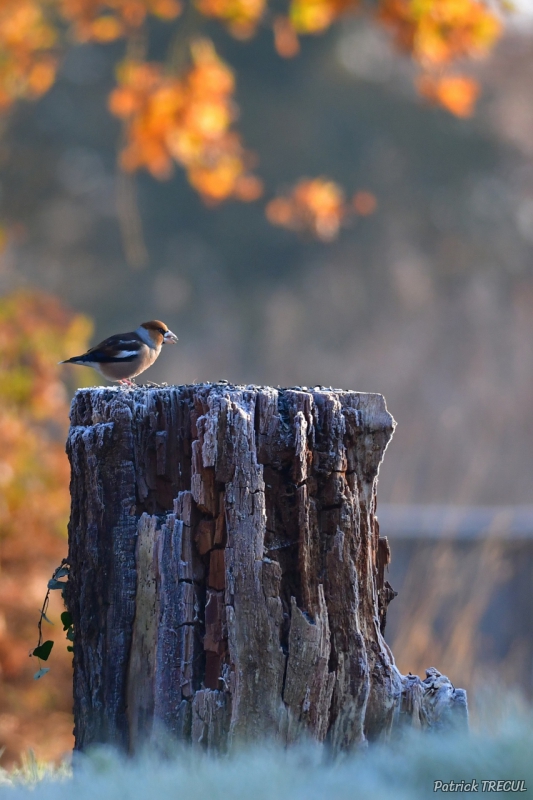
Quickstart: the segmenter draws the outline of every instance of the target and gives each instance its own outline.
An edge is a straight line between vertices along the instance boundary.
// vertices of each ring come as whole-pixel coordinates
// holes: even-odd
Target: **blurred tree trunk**
[[[383,636],[387,607],[394,594],[384,575],[390,556],[387,540],[379,537],[375,496],[378,468],[395,426],[382,396],[335,390],[248,388],[218,384],[134,390],[94,389],[78,391],[73,404],[68,449],[72,469],[68,604],[74,620],[74,701],[76,748],[107,741],[131,751],[165,735],[222,750],[230,743],[268,737],[287,743],[307,734],[339,751],[387,734],[403,720],[425,727],[466,720],[466,696],[434,669],[425,681],[400,675]]]

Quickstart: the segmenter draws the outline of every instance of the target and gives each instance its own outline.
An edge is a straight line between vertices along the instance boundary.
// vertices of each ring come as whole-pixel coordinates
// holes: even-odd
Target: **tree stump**
[[[304,736],[328,742],[335,753],[387,734],[404,722],[424,727],[466,723],[466,695],[433,669],[424,683],[415,676],[401,676],[383,636],[388,604],[395,594],[384,577],[390,554],[387,540],[380,537],[375,507],[378,468],[395,426],[381,395],[326,389],[279,389],[221,383],[134,390],[107,388],[80,390],[73,401],[68,448],[72,471],[67,602],[74,624],[74,705],[76,749],[104,742],[132,751],[162,735],[221,751],[234,742],[268,738],[288,744]]]

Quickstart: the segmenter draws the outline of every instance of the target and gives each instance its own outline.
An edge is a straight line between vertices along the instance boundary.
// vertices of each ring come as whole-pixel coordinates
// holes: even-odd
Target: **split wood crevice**
[[[281,389],[207,384],[127,391],[101,388],[78,391],[72,406],[68,451],[72,469],[68,602],[74,625],[74,704],[76,749],[105,741],[130,751],[165,735],[215,749],[268,737],[286,744],[305,736],[327,742],[335,753],[389,734],[401,724],[429,727],[467,724],[466,695],[436,670],[429,670],[425,681],[400,674],[383,636],[388,604],[395,594],[384,577],[390,554],[387,540],[379,536],[375,494],[379,466],[395,425],[381,395],[334,390]]]

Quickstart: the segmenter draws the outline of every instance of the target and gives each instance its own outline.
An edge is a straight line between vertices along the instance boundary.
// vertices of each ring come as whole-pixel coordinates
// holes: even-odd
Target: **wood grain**
[[[105,741],[134,751],[147,740],[166,735],[211,750],[268,737],[288,744],[308,735],[340,751],[389,735],[393,727],[405,724],[434,727],[466,723],[466,696],[435,669],[424,680],[399,674],[384,636],[387,606],[395,594],[385,578],[391,551],[380,535],[376,512],[376,489],[379,466],[395,426],[381,395],[334,390],[204,384],[153,389],[91,389],[79,391],[73,401],[68,449],[72,470],[72,510],[69,531],[70,574],[68,602],[74,621],[74,700],[76,748]]]

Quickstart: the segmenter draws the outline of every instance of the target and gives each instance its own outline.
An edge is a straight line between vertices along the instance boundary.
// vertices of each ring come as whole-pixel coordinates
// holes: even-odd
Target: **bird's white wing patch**
[[[139,354],[139,350],[135,350],[124,350],[116,351],[113,355],[113,357],[118,358],[129,358],[135,356]]]

